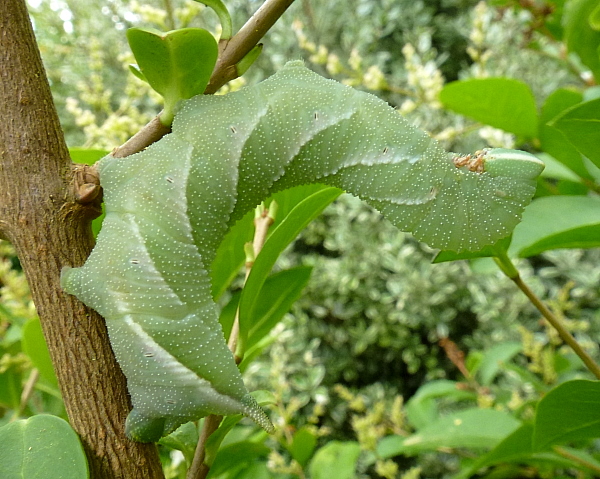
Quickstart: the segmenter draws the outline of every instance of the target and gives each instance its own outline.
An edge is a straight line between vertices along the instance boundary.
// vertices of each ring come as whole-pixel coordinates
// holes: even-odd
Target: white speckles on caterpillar
[[[297,185],[318,182],[336,186],[364,199],[402,230],[435,247],[454,251],[477,250],[511,233],[535,188],[535,177],[541,170],[540,162],[529,154],[495,150],[449,161],[448,155],[426,134],[413,127],[382,100],[319,76],[295,61],[262,83],[224,96],[199,96],[183,102],[174,120],[171,133],[142,152],[126,158],[105,157],[98,165],[107,214],[96,245],[85,266],[63,272],[62,286],[105,317],[114,352],[126,376],[134,408],[126,421],[126,432],[133,440],[154,442],[183,423],[210,414],[246,414],[268,431],[274,430],[270,420],[247,391],[233,357],[226,345],[211,292],[209,269],[217,249],[230,225],[274,192]]]

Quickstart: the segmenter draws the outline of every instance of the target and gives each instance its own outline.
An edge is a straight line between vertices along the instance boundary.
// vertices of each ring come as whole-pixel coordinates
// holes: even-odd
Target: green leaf
[[[110,153],[108,150],[94,149],[75,147],[71,147],[73,148],[69,148],[69,153],[73,162],[76,163],[81,163],[89,165],[92,165],[102,158]]]
[[[217,15],[221,24],[222,29],[220,39],[223,40],[227,40],[231,38],[233,30],[231,17],[227,9],[222,0],[196,0],[212,9]]]
[[[219,299],[239,273],[245,261],[244,244],[252,241],[254,233],[254,212],[252,209],[230,229],[224,239],[219,246],[210,270],[212,289],[212,295],[215,300]]]
[[[213,463],[218,455],[222,442],[230,431],[240,422],[243,417],[241,414],[235,414],[224,418],[224,419],[215,432],[211,434],[206,443],[205,450],[205,462],[208,466],[212,466]]]
[[[254,210],[251,210],[240,220],[232,226],[219,246],[211,267],[212,293],[215,300],[219,298],[238,274],[245,262],[244,247],[245,243],[252,241],[254,230],[253,222],[254,218]],[[275,193],[264,203],[269,204],[273,201],[277,201],[278,209],[274,224],[270,228],[269,235],[297,204],[312,194],[329,187],[318,184],[299,186]]]
[[[273,475],[265,462],[261,461],[252,464],[235,475],[235,479],[272,479]]]
[[[497,345],[485,351],[477,372],[480,384],[484,386],[489,386],[495,377],[502,368],[504,363],[508,361],[522,350],[522,344],[518,342],[505,342]]]
[[[563,457],[566,459],[570,458],[574,459],[571,461],[570,467],[576,467],[583,470],[587,470],[593,472],[597,477],[600,472],[600,462],[591,454],[584,450],[577,449],[561,446],[563,447],[555,447],[554,450],[558,452]]]
[[[309,470],[311,479],[351,479],[355,477],[356,464],[360,453],[360,445],[356,442],[331,441],[316,452],[309,466]]]
[[[233,414],[225,417],[215,432],[211,434],[206,443],[205,450],[206,451],[205,462],[207,465],[211,466],[218,455],[222,444],[226,437],[232,430],[243,418],[243,414]],[[268,391],[261,390],[250,393],[261,407],[270,404],[275,404],[275,400],[273,394]]]
[[[147,83],[148,83],[148,81],[144,74],[142,72],[137,64],[130,64],[129,67],[130,72],[139,79]]]
[[[263,44],[258,44],[241,60],[236,64],[237,72],[239,76],[243,75],[251,66],[257,59],[260,55],[263,49]]]
[[[495,464],[506,463],[545,464],[549,464],[555,467],[577,467],[577,464],[563,458],[557,454],[549,452],[533,453],[532,446],[533,425],[529,424],[524,424],[507,437],[494,448],[466,468],[460,471],[453,479],[466,479],[471,477],[481,468]]]
[[[40,322],[38,318],[33,318],[26,323],[23,329],[23,334],[22,343],[23,351],[30,359],[39,372],[41,377],[48,381],[54,387],[58,389],[58,383],[47,346],[42,330]]]
[[[440,93],[440,99],[444,106],[449,109],[488,125],[525,137],[535,137],[537,133],[537,114],[533,94],[526,84],[517,80],[506,78],[487,78],[485,79],[472,79],[453,82],[446,85]]]
[[[12,366],[5,371],[0,373],[0,406],[4,408],[17,410],[20,405],[20,400],[22,389],[22,373]]]
[[[588,158],[598,167],[600,167],[600,98],[575,105],[553,121],[550,125],[560,130],[577,150]]]
[[[337,188],[323,188],[309,196],[292,209],[286,217],[271,233],[255,261],[240,298],[240,336],[247,337],[249,331],[252,326],[251,318],[256,317],[256,312],[261,300],[259,293],[278,257],[283,251],[313,219],[317,217],[323,210],[327,206],[343,192]]]
[[[317,442],[317,438],[311,431],[304,427],[298,430],[294,435],[292,443],[289,448],[289,451],[293,458],[303,467],[307,464],[315,449]]]
[[[539,137],[542,150],[553,157],[581,177],[586,178],[591,178],[580,153],[569,141],[563,133],[555,127],[547,124],[568,109],[581,102],[583,99],[582,93],[568,89],[557,89],[548,96],[542,108],[540,115],[540,120]]]
[[[524,212],[522,221],[515,229],[509,253],[523,257],[533,256],[547,250],[561,248],[588,248],[600,246],[600,198],[596,197],[576,196],[554,196],[535,199]]]
[[[564,18],[564,39],[569,51],[577,54],[583,63],[591,70],[595,77],[596,81],[600,81],[600,57],[598,53],[598,49],[600,45],[600,31],[595,30],[590,22],[593,22],[595,11],[597,7],[597,0],[571,0],[566,3],[566,8]]]
[[[504,412],[495,410],[474,408],[465,410],[443,417],[419,430],[414,434],[408,437],[396,436],[389,436],[378,447],[379,457],[390,457],[400,454],[410,455],[426,451],[431,451],[440,448],[461,448],[484,449],[494,447],[507,436],[513,432],[520,426],[520,422],[512,416]]]
[[[12,422],[0,428],[0,478],[5,479],[84,479],[89,477],[86,458],[81,444],[77,435],[66,421],[55,416],[42,414],[27,419]]]
[[[465,399],[474,399],[477,395],[473,392],[460,389],[457,382],[448,380],[435,380],[427,383],[419,388],[415,394],[407,403],[405,408],[408,420],[415,428],[420,429],[435,421],[439,418],[439,413],[435,399],[442,397],[458,400]]]
[[[271,330],[289,310],[292,305],[300,296],[310,277],[312,271],[312,267],[299,267],[282,271],[273,275],[266,280],[259,294],[260,299],[255,309],[253,309],[253,316],[249,318],[250,328],[248,333],[247,348],[252,347],[271,331]]]
[[[571,441],[592,438],[600,438],[600,382],[585,380],[572,380],[564,383],[553,389],[544,396],[538,404],[535,420],[533,438],[533,451],[541,451],[547,449],[552,445],[561,444]]]
[[[541,175],[542,178],[547,178],[571,182],[578,183],[582,180],[577,174],[575,174],[572,168],[568,168],[564,163],[545,153],[540,153],[536,155],[545,163],[545,168]],[[581,158],[581,155],[577,152],[578,157]],[[561,133],[556,130],[557,134]]]
[[[593,30],[600,31],[600,2],[593,10],[591,14],[590,13],[589,21],[590,25]]]
[[[270,452],[270,448],[262,444],[246,441],[231,444],[220,449],[215,460],[212,465],[210,473],[210,477],[218,477],[222,474],[231,473],[234,471],[242,471],[250,467],[261,458],[266,458]]]
[[[209,81],[217,59],[218,49],[216,41],[210,32],[197,28],[185,28],[164,33],[151,29],[132,28],[127,31],[127,38],[138,65],[139,69],[152,88],[164,97],[165,105],[164,119],[161,114],[161,121],[168,126],[172,121],[175,105],[179,100],[186,99],[203,93]]]
[[[188,464],[192,463],[197,443],[199,438],[197,426],[192,422],[188,422],[181,426],[172,433],[160,439],[159,443],[162,445],[182,452]]]

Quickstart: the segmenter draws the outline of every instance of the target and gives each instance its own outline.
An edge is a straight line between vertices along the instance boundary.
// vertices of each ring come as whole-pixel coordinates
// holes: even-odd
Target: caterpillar
[[[198,96],[182,103],[173,121],[172,132],[145,150],[125,158],[105,157],[98,165],[107,213],[96,245],[84,266],[63,271],[62,287],[105,317],[113,349],[127,379],[133,407],[126,421],[126,434],[136,441],[153,442],[182,424],[209,414],[245,414],[269,432],[274,430],[269,418],[249,394],[223,336],[211,290],[209,273],[216,250],[231,225],[272,193],[301,184],[322,183],[338,187],[365,200],[398,227],[435,248],[457,251],[477,250],[509,234],[535,191],[535,179],[544,165],[531,154],[509,150],[489,150],[477,153],[474,158],[447,154],[434,140],[411,125],[387,104],[373,96],[323,78],[305,68],[301,62],[289,62],[282,70],[259,84],[224,96]]]

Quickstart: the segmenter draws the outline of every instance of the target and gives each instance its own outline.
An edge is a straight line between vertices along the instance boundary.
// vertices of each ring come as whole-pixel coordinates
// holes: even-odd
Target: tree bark
[[[66,409],[73,427],[81,437],[88,459],[92,478],[158,479],[164,478],[155,445],[131,442],[124,436],[124,420],[130,408],[125,379],[114,358],[103,319],[73,297],[63,292],[60,286],[60,272],[64,266],[81,266],[94,246],[89,223],[98,214],[99,198],[83,205],[75,187],[81,175],[76,175],[70,160],[28,15],[24,0],[5,0],[0,11],[0,236],[9,240],[15,247],[30,286],[60,385]]]

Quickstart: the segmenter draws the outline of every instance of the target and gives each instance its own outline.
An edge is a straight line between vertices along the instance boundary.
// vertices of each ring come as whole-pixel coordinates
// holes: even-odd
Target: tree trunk
[[[94,244],[89,222],[97,213],[99,200],[85,205],[77,202],[74,186],[77,182],[64,140],[27,12],[25,0],[5,0],[0,11],[0,236],[13,242],[30,286],[60,385],[67,412],[72,425],[81,438],[88,458],[92,478],[158,479],[164,478],[155,445],[130,442],[124,435],[124,421],[130,407],[125,380],[111,350],[103,319],[73,297],[64,293],[59,283],[61,269],[66,266],[79,266],[84,262]]]

